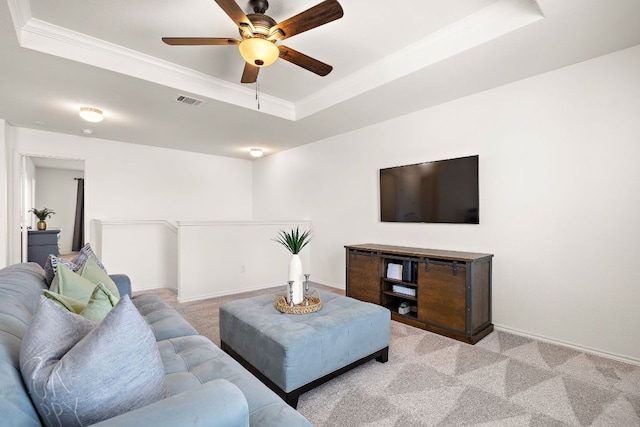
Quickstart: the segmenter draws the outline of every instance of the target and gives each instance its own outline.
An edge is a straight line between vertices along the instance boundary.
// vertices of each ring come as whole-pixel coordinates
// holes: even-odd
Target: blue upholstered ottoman
[[[292,407],[296,408],[299,395],[356,366],[374,358],[380,362],[387,362],[390,337],[390,311],[383,307],[327,292],[320,292],[323,308],[316,313],[301,315],[290,315],[279,312],[275,307],[278,294],[266,295],[229,302],[220,307],[220,329],[221,347],[285,400]]]

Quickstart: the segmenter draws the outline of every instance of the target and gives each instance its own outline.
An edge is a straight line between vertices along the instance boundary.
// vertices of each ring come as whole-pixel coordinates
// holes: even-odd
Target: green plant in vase
[[[46,207],[42,208],[44,209],[39,210],[35,208],[30,209],[29,212],[33,213],[39,220],[37,224],[37,229],[43,231],[41,230],[46,230],[47,227],[46,220],[56,213],[54,211]]]
[[[299,226],[289,232],[280,230],[276,238],[273,240],[283,245],[292,255],[289,267],[289,281],[293,281],[292,288],[293,291],[292,298],[294,304],[301,304],[304,298],[302,264],[299,255],[300,251],[311,241],[311,229],[300,233]]]
[[[277,237],[273,240],[281,244],[294,255],[299,253],[311,240],[311,230],[307,230],[301,234],[299,231],[299,227],[295,227],[297,228],[291,230],[291,232],[287,232],[283,230],[280,230]]]
[[[406,314],[410,312],[410,307],[411,307],[409,303],[402,301],[399,305],[398,312],[401,314]]]

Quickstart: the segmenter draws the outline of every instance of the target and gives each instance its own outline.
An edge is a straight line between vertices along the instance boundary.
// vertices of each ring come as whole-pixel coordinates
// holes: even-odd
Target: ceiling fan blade
[[[335,0],[326,0],[313,7],[278,24],[272,27],[270,31],[272,35],[271,37],[282,40],[309,30],[333,21],[343,16],[343,10],[340,4]]]
[[[254,66],[246,62],[241,80],[241,83],[255,83],[257,80],[258,75],[260,68],[261,67]]]
[[[163,37],[162,39],[166,44],[171,45],[227,45],[236,45],[240,43],[240,41],[236,39],[230,38],[208,38],[186,37]]]
[[[214,0],[219,6],[234,22],[238,27],[250,27],[251,32],[255,31],[253,24],[242,10],[235,0]]]
[[[299,66],[321,76],[325,76],[332,71],[333,67],[329,65],[308,56],[283,45],[279,45],[278,47],[280,51],[280,58]]]

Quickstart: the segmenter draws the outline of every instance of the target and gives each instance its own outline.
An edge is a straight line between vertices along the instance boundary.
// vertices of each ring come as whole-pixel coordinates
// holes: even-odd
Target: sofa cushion
[[[38,308],[23,339],[20,355],[20,362],[22,377],[29,390],[31,398],[45,425],[60,425],[71,426],[92,424],[149,404],[168,396],[164,368],[152,333],[127,296],[124,296],[99,325],[72,313],[44,297],[40,297]]]
[[[132,301],[153,332],[157,341],[183,336],[198,335],[197,330],[173,308],[163,301],[158,295],[152,294],[142,294],[133,298]]]
[[[19,356],[21,343],[32,315],[36,310],[37,302],[46,286],[44,279],[42,267],[35,263],[25,263],[10,266],[0,270],[0,407],[0,424],[10,426],[39,427],[41,423],[24,386],[19,369]]]
[[[251,425],[264,427],[311,426],[309,422],[298,412],[292,408],[266,386],[207,338],[199,335],[178,337],[158,342],[158,347],[165,367],[167,384],[171,395],[176,395],[199,387],[203,384],[219,379],[225,379],[231,382],[241,390],[247,401]]]

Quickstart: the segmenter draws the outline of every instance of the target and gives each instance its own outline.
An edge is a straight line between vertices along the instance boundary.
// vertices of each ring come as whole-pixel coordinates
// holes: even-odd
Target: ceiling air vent
[[[177,95],[175,99],[173,100],[176,102],[193,106],[198,106],[204,103],[206,101],[195,98],[184,95]]]

